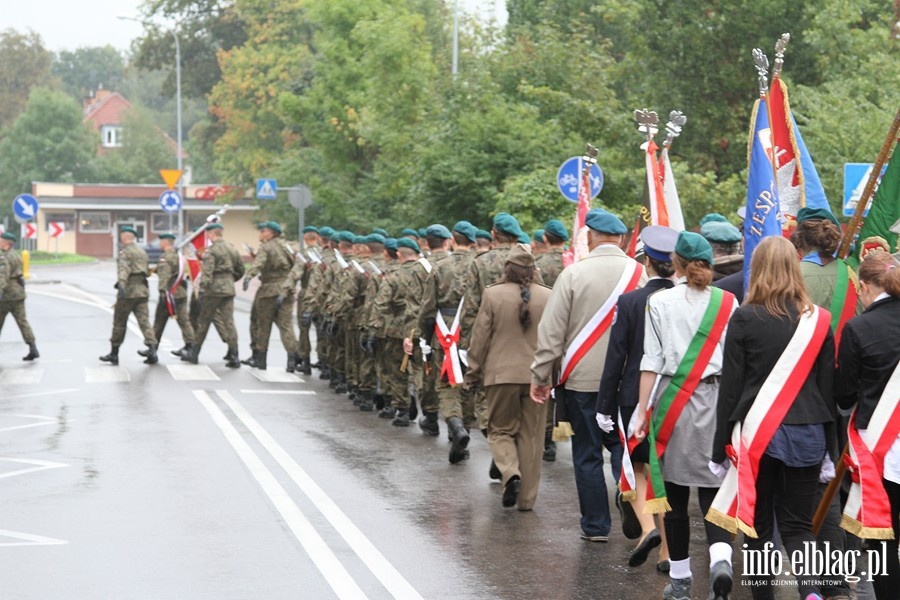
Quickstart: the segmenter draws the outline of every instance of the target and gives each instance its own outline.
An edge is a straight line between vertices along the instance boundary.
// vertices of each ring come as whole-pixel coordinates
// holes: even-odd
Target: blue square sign
[[[258,179],[256,187],[256,198],[260,200],[275,200],[277,197],[277,183],[275,179]]]

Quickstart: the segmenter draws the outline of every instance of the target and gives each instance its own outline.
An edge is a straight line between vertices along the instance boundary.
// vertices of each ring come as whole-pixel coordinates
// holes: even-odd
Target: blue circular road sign
[[[159,200],[161,208],[165,213],[173,213],[178,212],[182,205],[182,198],[179,193],[173,190],[166,190],[160,195]]]
[[[28,221],[33,219],[36,217],[38,210],[38,201],[35,196],[28,194],[20,194],[13,199],[13,209],[15,217],[21,221]]]
[[[557,176],[557,184],[560,191],[565,198],[573,202],[578,202],[578,194],[579,184],[583,167],[582,157],[576,156],[565,161],[559,168]],[[598,165],[592,165],[589,176],[590,180],[591,194],[592,199],[598,196],[602,188],[604,179],[602,171]]]

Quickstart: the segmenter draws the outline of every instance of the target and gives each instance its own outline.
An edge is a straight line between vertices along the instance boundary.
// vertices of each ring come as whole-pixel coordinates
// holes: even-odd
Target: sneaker
[[[722,560],[715,563],[710,569],[710,580],[708,600],[728,600],[732,589],[733,581],[733,575],[732,566],[726,561]]]
[[[609,540],[609,535],[593,535],[581,534],[580,537],[583,540],[591,542],[607,543]]]
[[[670,581],[665,587],[663,591],[663,600],[691,600],[692,577],[681,579],[670,579]]]

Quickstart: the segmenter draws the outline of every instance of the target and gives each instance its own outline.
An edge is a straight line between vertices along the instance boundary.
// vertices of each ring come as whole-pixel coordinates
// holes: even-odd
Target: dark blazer
[[[712,453],[712,462],[721,463],[726,459],[725,447],[730,443],[733,424],[744,419],[763,384],[788,344],[797,327],[796,309],[791,308],[791,317],[776,317],[771,315],[760,305],[750,304],[739,307],[730,318],[726,334],[723,367],[717,407],[717,426]],[[783,424],[806,424],[833,423],[837,417],[833,395],[834,357],[835,353],[833,336],[830,329],[816,361],[784,419]],[[828,450],[834,460],[837,448],[836,427],[826,427]]]
[[[638,402],[640,371],[639,367],[643,353],[644,330],[647,299],[655,292],[673,287],[674,283],[667,279],[650,279],[644,287],[620,296],[617,302],[615,320],[610,331],[610,339],[600,384],[596,408],[598,413],[614,416],[616,406],[629,407],[637,406]]]
[[[730,292],[735,296],[739,303],[743,303],[744,297],[744,275],[743,271],[739,271],[716,280],[712,284],[713,287],[717,287],[726,291]]]
[[[858,403],[856,422],[858,429],[867,429],[870,418],[900,358],[900,298],[891,297],[872,303],[863,314],[848,321],[843,330],[838,355],[838,367],[835,385],[835,397],[839,407],[847,409]]]

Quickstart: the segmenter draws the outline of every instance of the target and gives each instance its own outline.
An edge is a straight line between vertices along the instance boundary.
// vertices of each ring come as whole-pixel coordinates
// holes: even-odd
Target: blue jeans
[[[575,434],[572,439],[572,449],[573,463],[580,508],[582,516],[581,525],[584,534],[593,536],[598,535],[609,535],[611,527],[611,521],[606,483],[603,467],[602,448],[606,447],[610,452],[611,467],[616,483],[620,478],[623,450],[618,435],[614,432],[606,433],[601,430],[596,421],[596,392],[582,392],[565,390],[565,398],[568,418]]]

